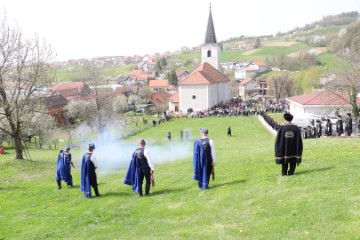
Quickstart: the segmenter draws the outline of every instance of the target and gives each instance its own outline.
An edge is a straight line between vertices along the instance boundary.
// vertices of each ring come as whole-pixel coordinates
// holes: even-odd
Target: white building
[[[230,79],[219,71],[219,61],[220,49],[216,41],[216,37],[212,17],[211,8],[210,6],[210,11],[205,39],[205,43],[201,46],[202,58],[202,64],[187,77],[178,83],[179,89],[179,110],[184,113],[191,109],[195,111],[201,111],[212,107],[222,102],[228,101],[231,96],[231,83]]]

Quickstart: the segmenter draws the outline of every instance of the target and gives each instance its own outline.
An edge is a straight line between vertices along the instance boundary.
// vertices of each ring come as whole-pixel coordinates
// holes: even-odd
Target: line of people
[[[131,186],[133,191],[139,194],[139,196],[143,196],[143,182],[145,178],[145,195],[150,195],[150,186],[155,186],[154,171],[154,165],[151,159],[150,152],[146,147],[145,139],[141,139],[138,144],[138,146],[132,155],[131,161],[124,179],[123,183]],[[201,138],[195,141],[194,146],[193,162],[194,170],[194,180],[198,181],[198,188],[205,189],[209,188],[210,175],[215,176],[214,168],[216,156],[214,144],[213,140],[208,138],[208,128],[201,128],[200,131]],[[80,188],[86,198],[92,198],[92,190],[93,188],[96,198],[100,196],[97,182],[96,165],[96,158],[93,153],[95,149],[95,144],[90,143],[87,148],[87,152],[82,157],[80,184]],[[70,151],[71,147],[67,144],[65,148],[58,153],[57,168],[55,178],[58,185],[58,189],[61,189],[61,181],[64,181],[69,187],[73,187],[73,181],[71,173],[71,166],[75,168]]]

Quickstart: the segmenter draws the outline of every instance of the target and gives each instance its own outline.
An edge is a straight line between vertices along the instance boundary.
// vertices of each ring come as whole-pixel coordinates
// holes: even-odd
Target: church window
[[[192,99],[196,99],[196,96],[194,95],[193,94]]]
[[[207,53],[207,57],[211,57],[211,50],[208,50]]]

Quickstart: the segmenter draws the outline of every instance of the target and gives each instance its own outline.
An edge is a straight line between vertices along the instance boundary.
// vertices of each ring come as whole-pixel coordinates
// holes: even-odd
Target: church
[[[230,100],[231,94],[231,80],[225,75],[219,71],[219,67],[220,47],[217,43],[211,9],[210,5],[210,9],[208,21],[205,38],[205,42],[201,47],[201,59],[202,57],[201,65],[194,70],[189,76],[178,82],[179,104],[179,108],[180,112],[185,113],[190,109],[197,111],[208,109],[220,103]]]

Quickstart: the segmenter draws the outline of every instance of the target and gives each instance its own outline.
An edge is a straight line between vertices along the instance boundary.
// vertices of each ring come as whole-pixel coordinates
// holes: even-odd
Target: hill
[[[122,146],[128,144],[135,150],[134,142],[141,138],[146,138],[155,163],[156,186],[151,197],[140,198],[131,192],[130,188],[122,183],[125,172],[124,168],[108,171],[98,170],[100,198],[86,199],[79,190],[79,168],[82,149],[72,149],[76,168],[72,170],[75,187],[56,190],[55,174],[57,150],[46,150],[30,149],[33,161],[12,161],[13,152],[10,148],[8,155],[0,155],[0,239],[193,239],[357,239],[360,234],[360,197],[359,175],[360,143],[358,138],[325,138],[304,140],[304,152],[303,163],[298,167],[295,175],[291,177],[280,177],[280,166],[275,165],[273,149],[274,137],[260,123],[256,117],[228,117],[220,118],[177,119],[143,131],[123,142],[115,141],[118,150],[110,153],[120,159],[131,159]],[[197,188],[196,182],[192,180],[192,165],[191,154],[192,142],[197,137],[199,128],[205,126],[210,129],[209,136],[214,140],[217,152],[216,179],[210,182],[211,188],[205,191]],[[182,143],[178,139],[180,129],[189,129],[192,134],[192,141]],[[190,150],[187,155],[177,158],[179,146]],[[226,137],[226,128],[232,126],[233,137]],[[169,130],[173,133],[173,141],[167,142],[166,135]],[[156,147],[170,150],[157,153]],[[101,146],[95,150],[96,155],[101,153]],[[165,157],[168,161],[158,162]]]

